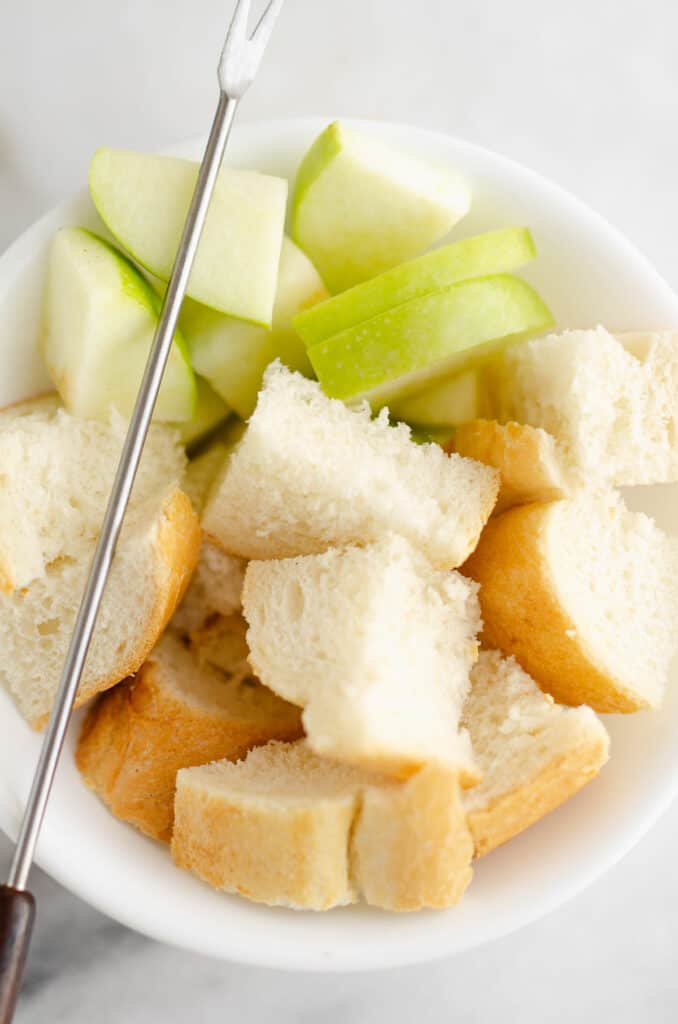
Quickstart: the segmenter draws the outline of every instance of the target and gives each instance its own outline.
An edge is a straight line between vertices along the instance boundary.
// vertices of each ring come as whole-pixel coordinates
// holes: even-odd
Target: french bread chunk
[[[102,695],[89,712],[77,747],[76,762],[85,780],[117,817],[134,825],[145,834],[169,842],[172,826],[176,776],[179,769],[223,758],[238,760],[252,747],[275,738],[293,740],[302,734],[298,709],[282,701],[251,677],[243,674],[238,665],[230,675],[200,664],[175,635],[167,632],[134,677]]]
[[[0,414],[0,591],[8,594],[37,580],[46,584],[51,567],[60,559],[89,557],[93,540],[98,534],[128,424],[122,417],[113,413],[108,422],[87,421],[69,414],[52,395],[10,407]],[[169,483],[180,481],[186,460],[175,430],[152,424],[131,500],[128,517],[154,516],[159,508],[158,492],[164,493]],[[154,506],[147,514],[147,502]]]
[[[403,538],[392,534],[365,548],[332,549],[322,554],[247,564],[242,608],[249,625],[250,662],[260,679],[279,695],[304,708],[303,722],[310,746],[317,754],[398,775],[407,775],[431,759],[454,764],[471,779],[475,779],[467,733],[458,730],[462,705],[468,689],[470,670],[477,657],[476,633],[481,626],[475,584],[456,573],[437,570]]]
[[[489,523],[475,552],[462,570],[479,583],[484,645],[513,655],[542,688],[563,704],[586,704],[600,712],[630,712],[660,705],[675,644],[675,625],[678,614],[678,562],[676,541],[664,534],[648,516],[630,512],[615,492],[593,495],[585,492],[575,499],[527,505],[511,509]]]
[[[515,505],[539,501],[549,501],[572,496],[585,485],[585,478],[568,458],[564,449],[552,436],[542,429],[512,422],[504,424],[491,420],[478,419],[459,425],[445,449],[494,467],[499,471],[501,479],[500,493],[494,510],[495,515]]]
[[[225,761],[178,772],[172,850],[175,862],[221,890],[240,894],[258,902],[301,909],[322,910],[355,902],[361,892],[371,904],[393,910],[449,906],[457,902],[470,880],[473,846],[461,806],[457,778],[444,768],[431,766],[401,784],[380,775],[318,757],[303,741],[295,744],[271,743],[250,752],[245,760],[235,764]]]
[[[501,370],[501,418],[545,429],[562,445],[569,460],[591,481],[601,480],[615,486],[678,481],[678,331],[646,332],[615,337],[600,326],[593,330],[573,330],[532,340],[507,348]]]
[[[499,651],[482,651],[472,673],[472,686],[464,708],[463,719],[469,731],[475,756],[483,777],[480,783],[465,793],[463,799],[477,855],[481,857],[528,827],[573,795],[595,776],[608,759],[609,738],[605,727],[589,707],[570,708],[556,704],[551,696],[543,692],[513,658],[504,658]]]
[[[184,592],[199,553],[199,526],[187,496],[174,486],[156,508],[148,503],[146,520],[131,516],[123,527],[75,703],[76,707],[135,672],[146,658],[166,626]],[[6,686],[24,717],[36,728],[41,728],[49,715],[73,629],[95,543],[93,537],[83,544],[78,557],[63,556],[47,565],[44,575],[33,580],[28,586],[10,594],[0,593],[0,641],[3,651],[0,681]]]
[[[473,461],[444,453],[438,445],[413,443],[407,425],[390,426],[386,411],[373,420],[367,405],[354,410],[323,395],[318,383],[291,372],[277,362],[267,368],[258,403],[242,439],[213,488],[203,516],[203,529],[228,553],[259,560],[318,553],[331,546],[369,543],[389,532],[400,533],[427,554],[434,564],[450,569],[460,564],[472,551],[495,502],[499,483],[497,471]]]
[[[472,878],[471,863],[474,847],[461,797],[459,777],[445,766],[431,762],[405,782],[367,786],[363,791],[361,808],[353,833],[351,846],[354,878],[367,903],[392,911],[411,911],[425,908],[447,908],[458,902]]]

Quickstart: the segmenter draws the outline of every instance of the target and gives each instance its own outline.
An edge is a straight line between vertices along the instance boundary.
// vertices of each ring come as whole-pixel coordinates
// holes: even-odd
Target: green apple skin
[[[477,370],[470,369],[460,375],[444,379],[438,384],[391,403],[390,409],[391,415],[412,425],[429,428],[440,428],[450,436],[450,429],[477,418],[480,414],[480,393],[479,374]]]
[[[413,427],[411,430],[411,439],[414,443],[421,444],[429,444],[433,443],[438,445],[444,447],[449,443],[454,435],[454,430],[450,429],[432,427],[428,428],[424,427]]]
[[[65,226],[55,234],[50,247],[45,289],[41,349],[47,370],[68,410],[85,418],[106,419],[113,407],[128,417],[133,408],[159,317],[161,299],[133,264],[106,241],[86,229]],[[192,419],[196,398],[196,385],[186,345],[180,333],[176,331],[154,415],[155,420],[183,422]]]
[[[292,209],[292,237],[311,259],[331,292],[340,292],[414,257],[441,240],[469,210],[470,192],[464,181],[451,171],[435,167],[392,150],[380,142],[350,131],[337,121],[328,126],[314,142],[301,162],[296,178]]]
[[[299,314],[294,321],[294,326],[309,348],[319,342],[367,320],[403,303],[468,279],[513,272],[533,259],[536,253],[532,236],[527,228],[513,227],[486,233],[443,246],[343,292]]]
[[[285,237],[282,247],[272,329],[268,330],[223,316],[190,301],[185,304],[180,322],[188,342],[194,368],[210,382],[212,387],[241,418],[247,419],[254,410],[265,368],[278,357],[289,368],[309,376],[312,371],[304,343],[292,326],[293,317],[301,310],[327,297],[327,292],[321,279],[308,257],[289,239]]]
[[[222,168],[218,177],[186,293],[200,303],[231,316],[270,327],[283,232],[288,185],[283,179],[253,172]],[[190,161],[103,147],[96,152],[89,167],[89,188],[96,209],[113,236],[141,266],[166,282],[169,278],[197,178],[198,164]]]
[[[177,424],[182,442],[187,449],[193,449],[216,430],[231,414],[230,408],[203,378],[196,376],[196,399],[195,408],[192,418],[188,421]]]
[[[308,352],[311,362],[326,395],[350,402],[366,399],[377,409],[477,363],[510,343],[550,327],[553,323],[552,315],[536,292],[525,281],[509,275],[496,275],[465,282],[411,301],[313,346]]]

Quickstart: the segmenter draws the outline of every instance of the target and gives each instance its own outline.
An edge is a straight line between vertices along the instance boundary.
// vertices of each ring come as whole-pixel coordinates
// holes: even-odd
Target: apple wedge
[[[375,140],[350,131],[337,121],[325,129],[308,150],[297,172],[292,210],[292,236],[314,263],[331,292],[339,292],[412,258],[442,239],[470,208],[470,192],[465,182],[452,171],[435,167],[395,151]]]
[[[460,375],[444,379],[439,384],[391,403],[390,412],[393,417],[414,425],[435,428],[452,428],[475,419],[479,416],[480,399],[479,372],[471,368]]]
[[[287,182],[282,179],[254,172],[222,168],[217,181],[186,294],[198,301],[225,314],[268,326],[271,322],[285,216]],[[113,235],[139,264],[166,282],[169,278],[198,173],[197,162],[108,148],[98,149],[89,166],[89,190],[98,212]]]
[[[298,314],[293,325],[308,347],[406,302],[465,280],[492,275],[513,272],[533,259],[536,253],[532,236],[526,227],[513,227],[486,233],[443,246],[418,258],[402,264]]]
[[[291,369],[312,376],[312,371],[304,343],[292,326],[293,319],[299,311],[325,298],[327,292],[318,273],[308,258],[290,239],[284,238],[282,247],[272,327],[271,331],[217,313],[193,302],[186,301],[180,323],[188,343],[194,368],[209,381],[214,389],[241,418],[246,419],[254,410],[264,371],[273,360],[278,358]]]
[[[230,415],[231,411],[229,407],[204,378],[196,376],[196,400],[194,413],[190,420],[183,423],[177,424],[182,442],[188,448],[194,447],[217,428]]]
[[[162,300],[132,263],[107,242],[85,229],[66,226],[57,232],[50,245],[44,301],[44,322],[41,344],[47,370],[69,411],[86,418],[106,419],[112,406],[124,415],[131,414],[157,323]],[[196,386],[185,343],[178,331],[174,339],[154,415],[155,420],[183,422],[192,419],[196,397]]]
[[[498,275],[468,281],[408,302],[310,347],[308,354],[319,381],[328,396],[352,402],[365,398],[376,409],[461,371],[493,354],[508,344],[545,329],[553,324],[551,313],[536,292],[521,279],[507,275]]]

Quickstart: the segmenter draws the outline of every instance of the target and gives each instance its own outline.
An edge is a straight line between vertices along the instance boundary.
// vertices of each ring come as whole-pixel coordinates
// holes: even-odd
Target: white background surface
[[[673,0],[568,0],[568,4],[507,0],[289,0],[261,76],[243,104],[242,119],[308,114],[351,115],[408,121],[460,135],[514,157],[571,189],[628,234],[677,288],[678,66],[674,52],[678,13]],[[502,1021],[669,1022],[678,1015],[678,876],[678,811],[676,806],[635,851],[603,881],[549,918],[491,946],[429,967],[357,977],[284,975],[215,963],[156,945],[97,915],[43,877],[35,876],[40,913],[19,1024],[182,1021],[322,1022]],[[100,0],[5,0],[0,10],[0,247],[45,210],[84,181],[90,152],[100,143],[153,149],[205,131],[215,99],[214,66],[231,0],[104,2]],[[8,847],[0,842],[0,867],[4,867]]]

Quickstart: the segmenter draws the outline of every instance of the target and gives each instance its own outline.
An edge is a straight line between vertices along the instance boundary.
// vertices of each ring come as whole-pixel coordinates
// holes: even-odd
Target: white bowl
[[[357,970],[409,964],[454,954],[499,937],[543,915],[592,882],[627,852],[666,808],[678,790],[678,693],[670,691],[662,712],[607,719],[612,736],[612,759],[599,778],[568,804],[479,864],[472,884],[459,907],[447,912],[392,915],[357,906],[321,915],[271,909],[213,891],[173,866],[166,849],[116,821],[79,780],[73,761],[73,749],[81,715],[73,722],[39,845],[37,863],[76,894],[122,923],[162,941],[229,960],[289,969]],[[454,234],[459,237],[506,225],[526,224],[533,230],[540,255],[525,275],[540,289],[562,326],[586,326],[602,322],[612,329],[639,329],[678,325],[678,299],[641,255],[604,221],[566,193],[516,164],[466,143],[411,127],[368,123],[361,126],[412,153],[463,169],[473,187],[474,209]],[[0,406],[35,393],[47,383],[36,352],[42,274],[48,241],[58,225],[84,223],[97,228],[98,220],[85,191],[47,215],[23,235],[0,260]],[[0,692],[0,826],[14,839],[41,741],[22,721],[7,696]],[[288,175],[324,122],[314,119],[237,126],[228,155],[231,163]],[[678,487],[634,494],[634,503],[656,513],[665,524],[678,520]],[[177,152],[198,156],[199,144],[188,144]]]

